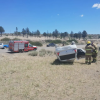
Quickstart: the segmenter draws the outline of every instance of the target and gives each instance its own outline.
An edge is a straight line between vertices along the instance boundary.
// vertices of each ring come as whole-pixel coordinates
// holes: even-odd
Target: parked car
[[[7,44],[0,43],[0,48],[3,49],[8,48],[10,46]]]
[[[49,47],[52,46],[50,47],[55,47],[55,44],[53,43],[51,43],[46,46]]]

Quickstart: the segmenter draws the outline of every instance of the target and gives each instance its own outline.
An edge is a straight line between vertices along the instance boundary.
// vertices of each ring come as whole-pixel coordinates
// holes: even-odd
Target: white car
[[[3,49],[3,43],[0,43],[0,48]]]
[[[77,46],[75,45],[67,45],[69,46],[57,47],[55,49],[56,55],[59,60],[59,61],[64,62],[74,62],[75,59],[78,59],[85,58],[85,51],[82,49],[77,49]]]

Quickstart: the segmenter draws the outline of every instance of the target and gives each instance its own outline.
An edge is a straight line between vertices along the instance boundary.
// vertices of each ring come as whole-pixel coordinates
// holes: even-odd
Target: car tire
[[[38,48],[34,48],[35,52],[37,49]]]
[[[21,49],[20,48],[19,53],[23,53],[23,49]]]
[[[2,48],[4,49],[8,48],[6,47]]]

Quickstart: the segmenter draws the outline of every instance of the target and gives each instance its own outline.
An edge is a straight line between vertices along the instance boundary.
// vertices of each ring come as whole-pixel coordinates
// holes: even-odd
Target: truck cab
[[[3,49],[8,48],[10,46],[7,44],[0,43],[0,48]]]
[[[0,43],[0,48],[3,49],[3,43]]]

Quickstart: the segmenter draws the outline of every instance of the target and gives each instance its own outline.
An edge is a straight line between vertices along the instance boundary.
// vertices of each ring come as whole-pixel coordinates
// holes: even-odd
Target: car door
[[[25,46],[24,51],[28,51],[28,43],[25,43],[25,44],[24,48]]]
[[[54,45],[55,44],[51,43],[51,46],[54,47]]]
[[[77,59],[80,59],[85,58],[85,50],[81,49],[77,49]]]
[[[29,46],[29,50],[33,50],[33,47],[30,43]]]
[[[2,43],[0,43],[0,48],[2,48]]]

